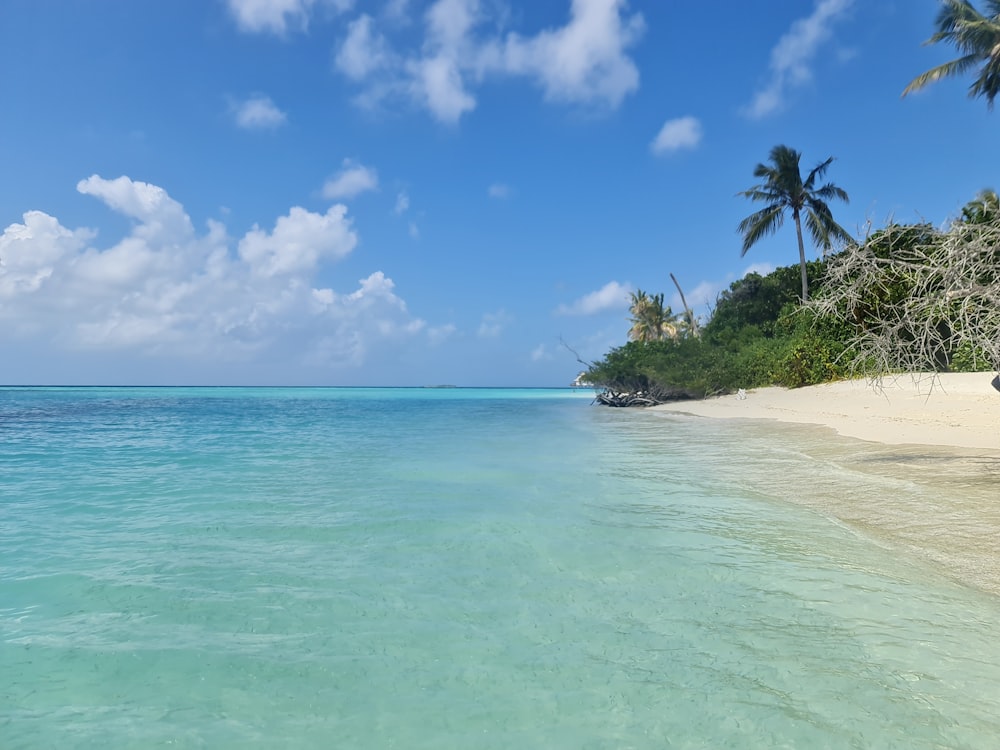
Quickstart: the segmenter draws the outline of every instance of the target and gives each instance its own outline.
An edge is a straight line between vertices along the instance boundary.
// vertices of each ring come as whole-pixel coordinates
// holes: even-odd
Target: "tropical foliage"
[[[949,42],[960,52],[960,57],[935,67],[913,79],[903,92],[903,96],[920,89],[942,78],[961,75],[979,66],[977,74],[969,89],[970,98],[985,97],[989,108],[993,107],[994,100],[1000,91],[1000,0],[984,0],[989,15],[983,15],[967,0],[944,0],[936,21],[937,31],[926,43]]]
[[[630,317],[631,327],[628,333],[629,341],[647,342],[658,341],[666,339],[676,339],[679,334],[679,323],[669,306],[664,305],[664,294],[660,293],[652,296],[641,290],[631,293]]]
[[[623,346],[614,349],[587,371],[586,381],[615,392],[642,392],[660,400],[695,398],[734,390],[778,383],[792,387],[820,382],[845,374],[835,360],[842,353],[841,334],[831,335],[826,324],[798,307],[799,272],[796,266],[778,269],[767,276],[752,274],[734,283],[719,296],[713,316],[696,337],[688,327],[681,327],[676,337],[649,341],[632,340]],[[824,263],[817,261],[809,264],[809,272],[819,281]]]
[[[631,341],[592,365],[585,379],[616,392],[642,392],[654,400],[693,398],[767,385],[803,386],[855,375],[875,377],[894,372],[933,371],[976,371],[1000,368],[1000,213],[995,193],[984,191],[962,209],[961,217],[943,230],[926,223],[904,224],[890,223],[828,258],[805,264],[815,295],[805,306],[798,301],[799,269],[795,266],[782,267],[765,276],[751,273],[720,293],[712,316],[697,338],[682,326],[674,337]]]
[[[992,202],[987,190],[963,208],[962,218],[942,232],[925,224],[905,226],[891,225],[831,260],[827,273],[827,293],[810,304],[811,311],[824,318],[852,324],[854,329],[846,342],[853,354],[847,363],[854,373],[872,376],[893,372],[999,369],[1000,361],[1000,213],[988,210]]]
[[[846,230],[835,222],[827,201],[834,199],[849,201],[847,192],[830,182],[817,187],[817,181],[822,179],[833,160],[829,158],[812,169],[803,181],[800,170],[801,153],[784,145],[777,145],[770,151],[769,164],[758,163],[753,175],[762,180],[759,184],[739,194],[755,202],[762,202],[766,205],[740,222],[738,228],[743,237],[742,254],[744,255],[762,238],[772,234],[782,227],[786,212],[790,211],[795,225],[798,246],[801,282],[801,299],[808,300],[809,292],[802,228],[803,219],[815,244],[823,250],[824,255],[831,249],[835,241],[850,242],[852,238]]]

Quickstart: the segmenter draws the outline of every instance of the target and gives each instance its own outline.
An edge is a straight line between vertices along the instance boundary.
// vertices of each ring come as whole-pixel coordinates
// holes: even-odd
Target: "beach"
[[[885,546],[931,562],[954,579],[1000,596],[1000,509],[995,502],[1000,481],[1000,393],[991,386],[992,372],[889,377],[879,382],[861,380],[843,381],[796,389],[770,387],[699,401],[683,401],[652,408],[672,418],[711,418],[714,425],[731,419],[748,438],[762,430],[773,433],[774,448],[793,442],[820,467],[834,465],[844,476],[866,474],[882,478],[885,483],[864,493],[823,480],[820,474],[806,486],[794,485],[778,470],[771,479],[754,474],[755,486],[772,495],[815,509]],[[817,428],[837,432],[825,441],[811,437]]]
[[[770,387],[747,391],[744,396],[734,394],[697,401],[682,401],[653,407],[660,410],[713,418],[771,419],[786,422],[825,426],[844,436],[893,445],[914,444],[1000,451],[1000,394],[991,385],[992,373],[949,373],[886,377],[880,381],[855,380],[835,382],[797,389]]]

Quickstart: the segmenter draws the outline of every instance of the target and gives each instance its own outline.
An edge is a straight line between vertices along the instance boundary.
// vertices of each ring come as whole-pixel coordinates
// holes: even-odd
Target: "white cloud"
[[[651,145],[651,151],[657,156],[684,149],[693,149],[702,141],[702,127],[700,122],[696,117],[687,116],[670,120],[664,124]]]
[[[427,333],[429,340],[432,345],[437,345],[442,343],[456,333],[457,327],[453,324],[446,324],[441,326],[428,328]]]
[[[324,184],[322,192],[324,198],[331,200],[337,200],[351,198],[363,192],[376,189],[378,185],[377,172],[373,169],[346,159],[343,163],[343,169],[331,178]]]
[[[377,270],[346,292],[313,287],[316,274],[351,252],[358,241],[345,207],[336,204],[323,215],[295,207],[276,219],[272,230],[255,227],[235,241],[221,223],[211,220],[204,232],[195,231],[182,206],[159,187],[125,177],[109,180],[92,175],[77,186],[81,193],[92,195],[136,223],[122,240],[107,246],[95,246],[97,232],[87,228],[71,230],[43,211],[30,211],[0,234],[0,334],[9,345],[20,340],[56,353],[117,350],[133,357],[168,356],[174,366],[185,361],[195,368],[225,362],[322,366],[328,368],[354,366],[381,349],[390,350],[415,337],[430,337],[425,321],[410,314],[389,277]]]
[[[550,361],[554,359],[554,355],[545,344],[539,344],[530,354],[530,361],[535,362]]]
[[[414,222],[410,222],[408,226],[408,233],[411,239],[415,240],[419,239],[420,235],[419,227]]]
[[[319,5],[340,12],[345,12],[353,6],[355,0],[227,0],[227,5],[239,28],[246,32],[267,32],[283,36],[290,30],[303,31],[307,29],[310,16],[315,6]]]
[[[476,334],[482,338],[495,338],[499,336],[503,330],[513,319],[506,311],[502,309],[494,313],[485,313]]]
[[[401,191],[397,196],[394,208],[394,213],[397,215],[401,215],[409,209],[410,204],[408,195],[405,191]]]
[[[339,203],[331,207],[324,216],[294,206],[287,216],[278,217],[273,232],[268,233],[255,225],[239,243],[239,256],[249,264],[255,274],[265,276],[276,276],[282,274],[299,274],[313,271],[321,259],[337,260],[349,254],[358,241],[346,216],[347,208]]]
[[[643,33],[644,24],[641,14],[627,14],[627,0],[572,0],[568,19],[564,25],[526,36],[512,33],[505,36],[487,32],[507,22],[505,6],[473,0],[435,0],[424,15],[424,35],[418,44],[405,48],[412,36],[407,34],[395,52],[368,15],[354,20],[335,57],[337,70],[365,87],[357,101],[369,107],[389,98],[404,96],[427,110],[439,121],[453,124],[476,107],[475,88],[488,77],[524,77],[540,85],[549,101],[617,107],[624,97],[638,89],[639,73],[627,51]]]
[[[788,90],[802,86],[812,79],[810,64],[822,44],[830,37],[832,25],[847,13],[855,0],[818,0],[812,15],[795,21],[771,51],[771,58],[769,67],[770,77],[767,83],[756,92],[751,102],[744,111],[749,118],[758,119],[774,113],[783,107]]]
[[[596,314],[607,310],[627,308],[629,304],[630,286],[616,281],[611,281],[598,290],[587,294],[568,305],[560,305],[555,312],[560,315],[583,316]]]
[[[737,278],[741,279],[752,273],[756,273],[765,276],[775,270],[774,266],[768,263],[763,263],[754,263],[746,267],[738,277],[731,275],[724,280],[703,280],[693,288],[685,293],[688,304],[696,311],[699,307],[708,308],[713,306],[721,292],[728,288]],[[683,311],[683,305],[679,295],[675,293],[670,302],[671,309],[679,312]]]
[[[261,95],[255,95],[242,102],[234,103],[232,108],[237,125],[242,128],[250,130],[263,130],[277,128],[286,122],[287,118],[286,114],[277,107],[269,97]]]
[[[499,52],[500,66],[508,73],[529,75],[539,81],[550,100],[590,103],[599,102],[616,108],[625,96],[635,91],[639,84],[639,74],[634,62],[627,56],[626,50],[637,41],[645,28],[641,14],[624,17],[626,0],[572,0],[570,19],[565,26],[526,38],[512,33],[505,39]]]
[[[93,175],[77,183],[77,190],[82,194],[97,197],[113,209],[139,223],[134,230],[138,237],[152,241],[166,237],[178,241],[187,239],[193,232],[193,227],[182,206],[171,198],[162,188],[144,182],[134,181],[124,176],[109,180]]]
[[[744,271],[741,278],[753,273],[765,276],[771,273],[776,269],[771,263],[762,262],[760,263],[754,263],[748,266]]]
[[[383,10],[383,15],[391,20],[400,21],[405,21],[409,10],[409,4],[410,0],[387,0]]]
[[[688,303],[692,309],[696,309],[701,306],[712,305],[715,301],[721,291],[728,286],[728,283],[724,283],[713,281],[702,281],[693,288],[689,290],[685,295]],[[671,309],[679,312],[683,312],[683,304],[680,298],[679,294],[674,294],[670,301]]]
[[[335,57],[335,67],[352,80],[362,80],[377,71],[391,64],[391,56],[385,38],[373,30],[373,18],[365,14],[348,24],[348,32]]]
[[[489,197],[497,199],[504,199],[510,196],[510,189],[507,185],[500,183],[494,183],[489,186],[488,191]]]

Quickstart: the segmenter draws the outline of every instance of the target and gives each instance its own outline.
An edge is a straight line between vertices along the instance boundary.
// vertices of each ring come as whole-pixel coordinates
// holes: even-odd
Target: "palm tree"
[[[826,201],[835,198],[848,202],[848,195],[843,189],[831,183],[816,188],[816,181],[822,177],[832,162],[833,156],[816,166],[803,182],[799,167],[801,154],[788,146],[778,145],[771,150],[769,158],[771,165],[757,164],[753,176],[763,179],[760,184],[738,194],[755,201],[766,202],[765,207],[742,220],[738,227],[743,236],[741,257],[762,238],[776,232],[783,224],[786,211],[790,209],[797,233],[803,301],[808,300],[808,285],[806,261],[802,233],[802,215],[816,245],[820,246],[825,254],[832,246],[834,240],[849,242],[852,238],[846,230],[834,221]]]
[[[970,97],[986,96],[988,107],[992,110],[994,99],[1000,92],[1000,0],[985,0],[985,5],[990,15],[985,16],[976,10],[969,0],[942,0],[943,5],[936,20],[937,31],[925,44],[931,44],[943,41],[951,42],[961,54],[959,58],[940,65],[915,78],[904,90],[902,96],[923,88],[943,77],[959,75],[981,64],[976,78],[969,89]]]
[[[974,200],[969,202],[962,210],[962,216],[961,221],[967,224],[974,224],[979,225],[995,222],[1000,215],[1000,197],[993,189],[984,189],[979,192]]]
[[[632,302],[630,308],[632,326],[628,333],[629,340],[643,342],[658,341],[668,338],[677,339],[679,332],[674,320],[674,316],[669,306],[664,306],[664,294],[650,296],[640,289],[630,294]]]

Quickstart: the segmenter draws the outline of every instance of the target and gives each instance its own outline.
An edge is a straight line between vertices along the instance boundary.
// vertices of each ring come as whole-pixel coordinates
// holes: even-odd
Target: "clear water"
[[[885,475],[877,451],[815,431],[787,430],[590,407],[589,394],[560,391],[321,389],[0,389],[0,748],[256,747],[329,748],[993,748],[1000,733],[1000,597],[954,580],[955,567],[919,554],[921,539],[874,533],[883,526],[831,520],[838,498],[908,504],[996,497],[995,483]]]

